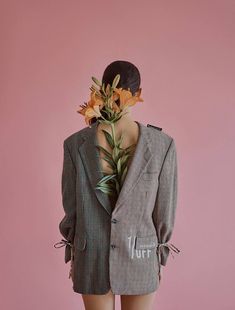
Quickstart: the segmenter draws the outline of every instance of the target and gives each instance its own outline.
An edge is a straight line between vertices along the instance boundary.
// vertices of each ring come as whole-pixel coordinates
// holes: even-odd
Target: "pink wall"
[[[235,52],[235,2],[227,0],[214,0],[116,1],[12,1],[1,1],[1,119],[1,220],[0,231],[2,240],[1,249],[1,289],[0,308],[14,310],[83,309],[81,295],[73,293],[68,274],[69,265],[63,263],[63,250],[55,250],[52,244],[60,239],[57,225],[63,215],[60,192],[60,180],[62,160],[62,141],[68,135],[84,127],[85,121],[76,111],[88,98],[92,75],[101,78],[104,69],[111,61],[119,59],[131,61],[139,67],[142,77],[142,96],[146,102],[133,108],[133,115],[135,119],[161,127],[175,138],[178,150],[179,174],[179,189],[178,212],[172,241],[182,252],[173,259],[169,258],[168,266],[163,270],[163,280],[156,296],[156,309],[173,310],[203,309],[224,310],[235,309],[234,279],[235,275],[234,226],[234,160],[235,156],[234,139],[235,108],[234,104]]]

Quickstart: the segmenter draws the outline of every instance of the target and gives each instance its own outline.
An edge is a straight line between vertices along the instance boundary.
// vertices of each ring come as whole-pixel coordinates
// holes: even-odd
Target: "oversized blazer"
[[[139,126],[139,136],[135,150],[130,162],[129,168],[117,200],[114,207],[106,194],[94,188],[103,175],[98,149],[94,146],[98,145],[97,136],[97,129],[98,121],[68,136],[63,143],[64,155],[62,177],[62,203],[65,214],[59,225],[59,230],[64,238],[53,246],[57,247],[65,246],[65,263],[71,262],[70,276],[72,280],[74,293],[104,295],[111,289],[114,294],[124,295],[145,294],[155,291],[159,286],[161,279],[161,267],[166,265],[169,253],[179,253],[179,249],[169,242],[173,231],[177,201],[177,162],[176,147],[174,139],[160,128],[149,124],[146,126],[140,122],[136,122]]]

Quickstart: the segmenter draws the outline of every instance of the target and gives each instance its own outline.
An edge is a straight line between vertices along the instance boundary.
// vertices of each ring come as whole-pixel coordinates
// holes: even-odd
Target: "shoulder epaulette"
[[[160,131],[163,129],[161,128],[156,126],[150,125],[152,124],[147,124],[147,127],[152,127],[158,129]]]

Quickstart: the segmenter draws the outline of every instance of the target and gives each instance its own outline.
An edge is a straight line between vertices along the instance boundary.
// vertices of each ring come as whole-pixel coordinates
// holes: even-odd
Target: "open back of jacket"
[[[124,295],[143,294],[154,292],[158,287],[161,279],[160,266],[165,266],[170,251],[180,252],[175,246],[169,243],[173,230],[177,203],[177,159],[175,142],[173,138],[164,132],[160,128],[138,122],[140,133],[135,152],[129,167],[124,183],[113,211],[108,196],[94,188],[102,176],[99,154],[97,149],[96,130],[98,122],[71,135],[64,140],[64,154],[62,178],[62,199],[65,215],[59,225],[60,232],[65,239],[61,241],[65,246],[65,262],[72,262],[71,274],[73,283],[73,290],[78,293],[87,294],[105,294],[111,289],[114,294]]]

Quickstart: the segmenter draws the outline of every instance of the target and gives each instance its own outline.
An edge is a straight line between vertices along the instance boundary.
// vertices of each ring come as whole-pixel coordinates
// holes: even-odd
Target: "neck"
[[[115,123],[115,128],[117,128],[117,130],[120,130],[128,128],[128,126],[130,126],[134,124],[135,124],[133,119],[131,115],[129,110],[126,110],[125,114],[116,122]]]
[[[138,126],[131,116],[130,111],[128,108],[124,113],[125,113],[119,120],[114,123],[116,133],[119,134],[126,131],[127,129],[132,130],[132,129],[137,127]],[[99,130],[104,129],[110,131],[110,125],[104,124],[104,123],[98,125],[98,131],[101,131]]]

